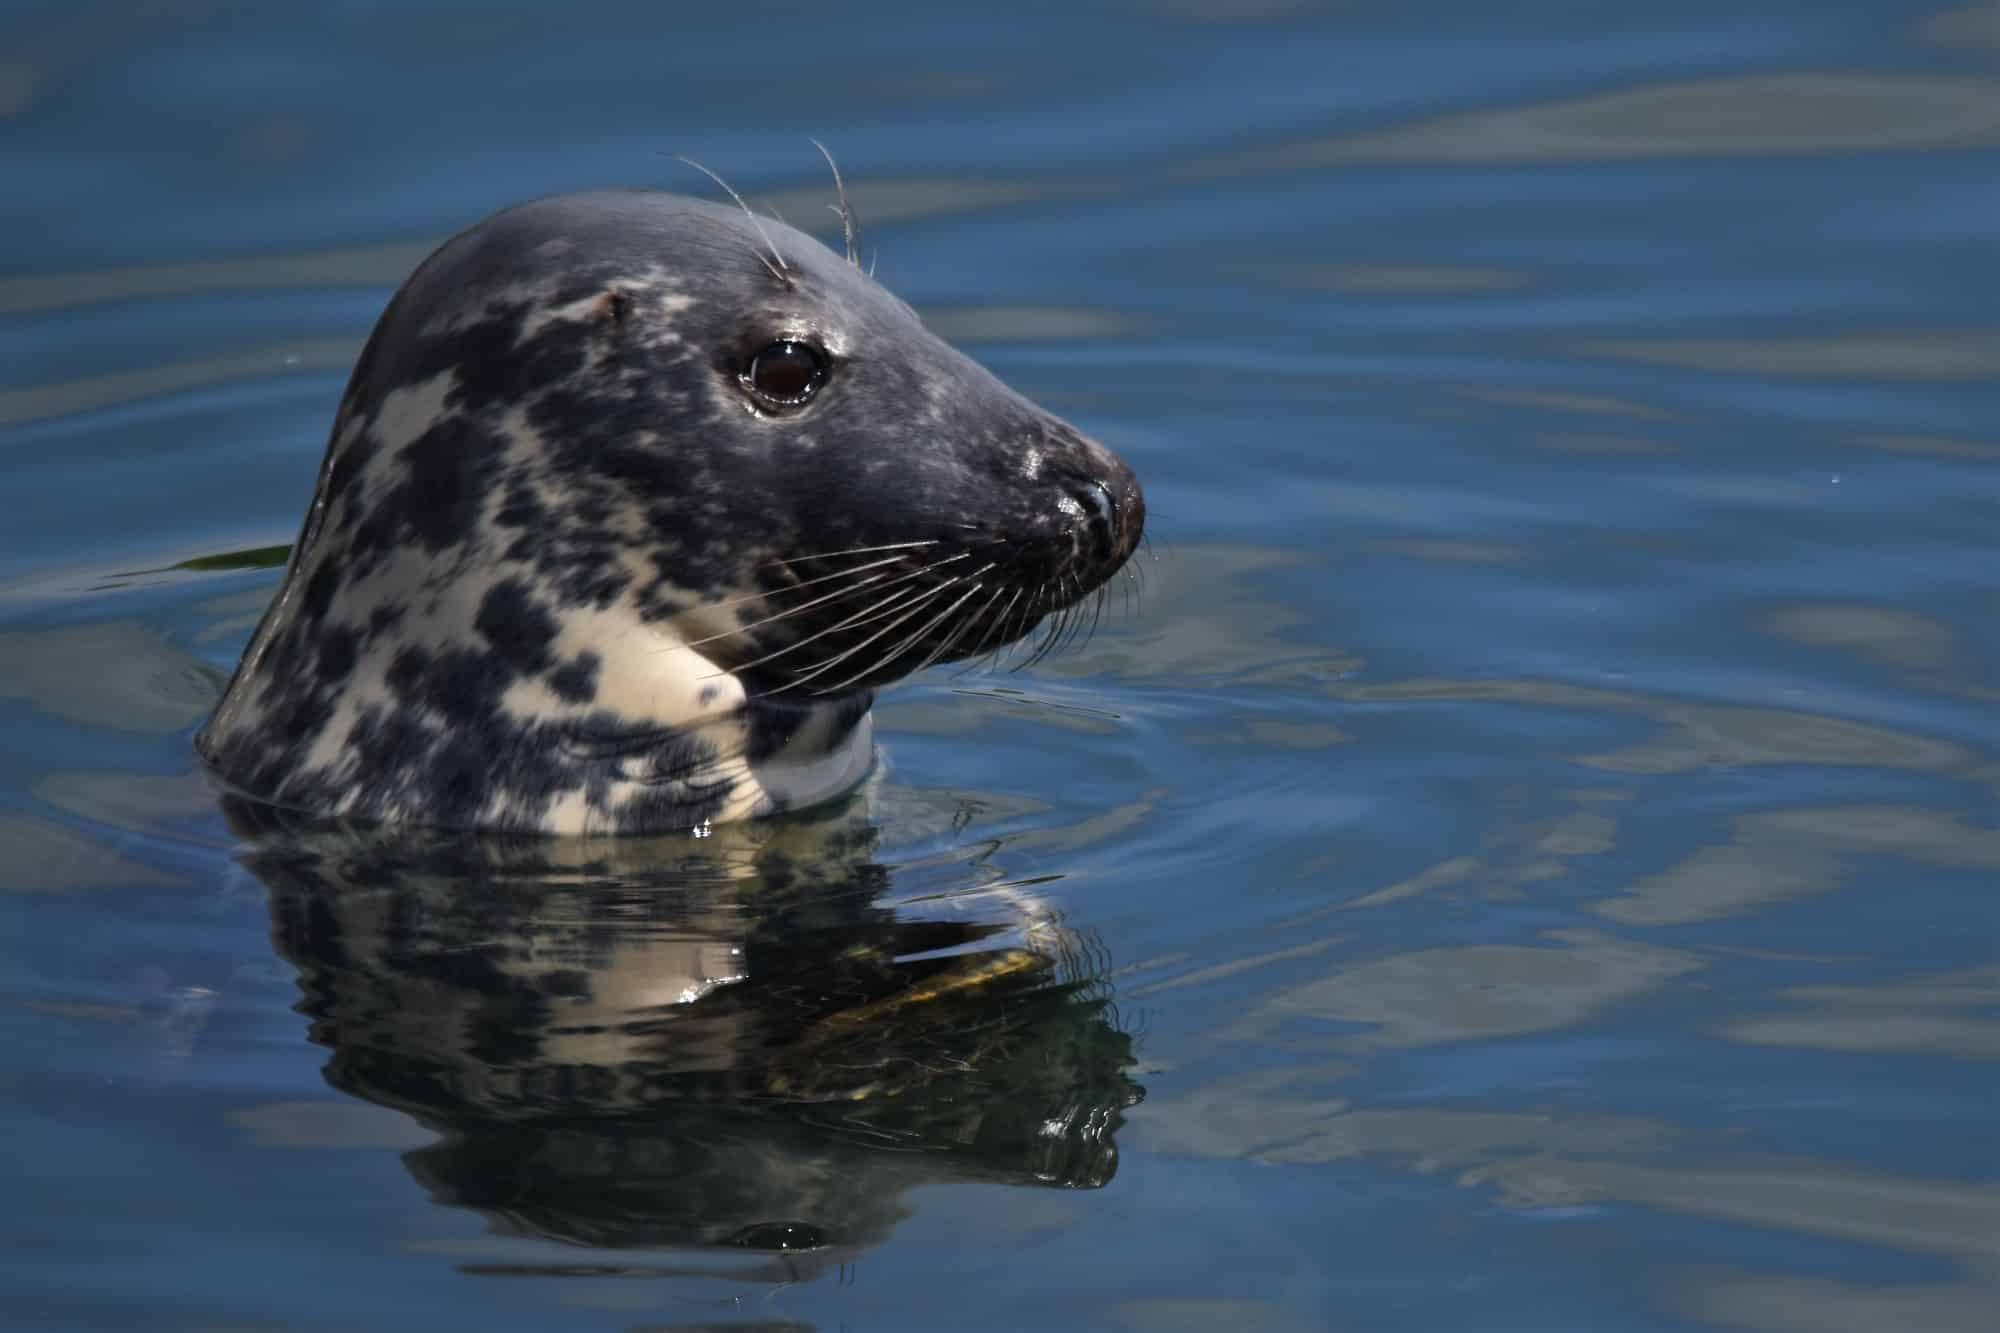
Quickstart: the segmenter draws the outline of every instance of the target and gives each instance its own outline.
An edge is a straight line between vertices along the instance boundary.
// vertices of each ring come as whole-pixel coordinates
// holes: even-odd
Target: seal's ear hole
[[[826,380],[830,361],[823,350],[808,342],[780,338],[754,353],[740,373],[741,383],[756,397],[768,405],[778,407],[797,407],[807,402]]]

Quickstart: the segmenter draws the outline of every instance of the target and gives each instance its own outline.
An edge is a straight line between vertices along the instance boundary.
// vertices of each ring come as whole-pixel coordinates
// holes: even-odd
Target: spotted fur
[[[312,504],[282,585],[197,748],[236,794],[324,816],[541,833],[662,831],[763,814],[832,797],[856,783],[872,764],[871,690],[928,663],[986,654],[1073,608],[1117,570],[1139,539],[1145,507],[1135,478],[1112,454],[1023,398],[926,330],[912,311],[850,263],[793,229],[675,195],[636,191],[557,196],[503,212],[446,243],[399,290],[362,353],[342,402]],[[795,411],[758,401],[742,377],[758,351],[781,339],[811,341],[828,359],[825,387]]]

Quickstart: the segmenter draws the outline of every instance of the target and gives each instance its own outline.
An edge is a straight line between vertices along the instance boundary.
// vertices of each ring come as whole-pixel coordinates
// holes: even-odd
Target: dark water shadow
[[[265,813],[232,808],[246,866],[269,888],[275,947],[297,969],[312,1040],[331,1052],[324,1075],[336,1089],[412,1116],[441,1137],[402,1159],[435,1203],[481,1212],[494,1234],[593,1248],[576,1261],[539,1246],[465,1269],[499,1275],[706,1276],[781,1283],[812,1277],[885,1240],[908,1213],[902,1196],[914,1186],[961,1181],[1093,1190],[1113,1178],[1122,1113],[1142,1097],[1096,942],[1068,929],[1023,885],[941,888],[876,860],[879,833],[858,802],[832,815],[649,839],[501,841],[442,835],[276,827]]]

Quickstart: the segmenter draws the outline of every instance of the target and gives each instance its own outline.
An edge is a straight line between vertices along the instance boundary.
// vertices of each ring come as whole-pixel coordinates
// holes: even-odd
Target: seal
[[[1145,505],[1136,477],[1108,450],[1026,399],[937,337],[854,261],[790,226],[661,191],[561,195],[507,209],[446,242],[397,291],[362,352],[340,405],[310,508],[279,588],[196,749],[233,795],[316,816],[541,834],[660,832],[767,814],[828,799],[856,785],[873,764],[872,691],[928,665],[991,654],[1040,630],[1039,654],[1078,622],[1140,541]]]

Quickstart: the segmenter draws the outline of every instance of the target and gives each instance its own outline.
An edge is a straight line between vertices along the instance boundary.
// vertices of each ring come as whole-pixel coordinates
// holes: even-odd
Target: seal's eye
[[[807,402],[826,380],[828,369],[827,354],[812,344],[798,340],[782,339],[771,343],[753,355],[740,377],[743,383],[756,397],[773,406],[796,407]]]

